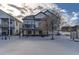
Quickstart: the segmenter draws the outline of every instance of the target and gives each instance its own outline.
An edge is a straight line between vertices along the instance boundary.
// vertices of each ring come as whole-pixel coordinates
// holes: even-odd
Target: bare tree
[[[58,14],[55,10],[55,14],[53,11],[49,13],[51,13],[51,14],[47,16],[49,17],[46,17],[46,22],[44,23],[43,24],[44,27],[43,28],[45,28],[47,31],[48,33],[49,29],[52,33],[52,41],[54,39],[53,35],[55,30],[56,32],[57,30],[58,35],[59,33],[61,22],[61,17],[59,12]],[[45,25],[46,26],[44,26],[44,25]]]

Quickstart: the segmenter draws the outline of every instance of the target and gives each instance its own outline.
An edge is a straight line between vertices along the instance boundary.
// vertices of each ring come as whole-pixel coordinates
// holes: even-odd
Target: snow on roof
[[[47,10],[43,12],[47,15],[53,14],[51,13]]]
[[[35,16],[35,19],[42,19],[46,17],[46,15],[42,12],[40,12],[35,15],[30,15],[23,18],[24,19],[34,19]]]
[[[34,19],[34,15],[28,15],[30,16],[25,16],[23,19],[23,20],[28,19]]]
[[[39,12],[39,13],[35,15],[35,18],[41,18],[41,19],[46,17],[46,16],[43,12]]]
[[[4,13],[8,15],[12,18],[13,18],[18,21],[20,22],[24,22],[23,21],[18,19],[12,15],[9,14],[3,10],[0,9],[0,12]]]

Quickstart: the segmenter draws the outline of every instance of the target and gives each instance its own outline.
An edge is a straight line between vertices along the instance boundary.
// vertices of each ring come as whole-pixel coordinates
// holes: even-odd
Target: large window
[[[26,24],[34,24],[34,20],[26,20]]]
[[[34,29],[34,24],[24,24],[24,28],[33,29]]]
[[[34,29],[34,20],[26,20],[24,26],[26,28]]]
[[[41,21],[38,21],[33,19],[31,20],[25,20],[24,23],[25,21],[24,26],[26,28],[32,28],[30,29],[38,28],[40,24]]]
[[[8,22],[10,20],[7,18],[1,18],[2,22]]]
[[[1,18],[1,22],[3,26],[8,26],[9,22],[9,19],[7,18]]]

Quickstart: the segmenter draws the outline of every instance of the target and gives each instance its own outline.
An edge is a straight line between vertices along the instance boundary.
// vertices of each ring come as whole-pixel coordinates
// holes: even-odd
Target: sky
[[[75,11],[73,12],[79,12],[79,3],[57,3],[57,5],[61,8],[65,9],[71,12]]]
[[[60,9],[61,7],[61,10],[63,13],[62,17],[63,15],[65,20],[65,17],[67,22],[66,27],[68,25],[72,26],[79,25],[79,3],[57,3],[57,5]]]
[[[58,12],[60,10],[61,11],[61,15],[63,19],[65,19],[66,24],[65,25],[65,26],[70,25],[70,26],[73,25],[74,26],[75,25],[79,25],[79,3],[55,3],[57,4],[49,3],[38,3],[40,4],[36,3],[38,4],[31,3],[27,3],[27,0],[18,0],[20,1],[15,0],[17,1],[13,3],[12,1],[16,1],[14,0],[7,0],[9,1],[5,0],[6,1],[0,0],[0,4],[2,4],[2,6],[0,6],[0,9],[2,9],[7,12],[14,15],[15,16],[21,15],[24,16],[31,14],[32,14],[30,10],[30,9],[35,13],[39,12],[40,10],[49,9],[53,9],[53,7],[56,11],[56,8]],[[23,9],[23,2],[25,2],[25,6],[29,7],[25,9],[27,9],[27,11],[23,10],[20,10],[19,8],[19,10],[15,8],[8,5],[6,4],[11,4],[15,5],[19,7],[22,7]],[[41,9],[37,8],[40,6],[44,7]],[[25,14],[21,13],[21,11],[25,12]],[[12,13],[12,11],[13,11],[13,12]]]

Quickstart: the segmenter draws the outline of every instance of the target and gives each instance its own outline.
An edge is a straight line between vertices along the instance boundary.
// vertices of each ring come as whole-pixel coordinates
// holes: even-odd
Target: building
[[[59,22],[58,17],[51,12],[47,10],[43,12],[39,12],[38,14],[34,15],[27,16],[23,18],[23,25],[22,32],[23,30],[23,35],[48,35],[49,30],[51,30],[52,26],[51,28],[52,24],[50,27],[50,22],[51,22],[55,23],[53,24],[54,28],[52,29],[57,30],[59,29]],[[52,20],[53,20],[53,21],[52,22]]]
[[[41,22],[46,20],[43,19],[47,16],[45,15],[41,12],[37,14],[36,15],[32,15],[24,17],[23,19],[24,23],[23,21],[23,26],[22,31],[23,29],[23,35],[46,35],[46,32],[45,34],[41,28]]]
[[[5,12],[1,10],[0,11],[0,34],[1,36],[4,32],[5,33],[8,35],[15,35],[19,33],[20,25],[21,27],[22,22],[14,17]]]
[[[48,16],[47,17],[46,19],[48,24],[48,29],[47,29],[50,33],[53,29],[54,34],[55,34],[59,33],[60,27],[60,22],[61,20],[59,14],[54,12],[55,11],[49,10],[47,10],[43,13]]]
[[[61,31],[68,32],[69,32],[73,29],[72,28],[71,26],[63,26],[61,29]]]

